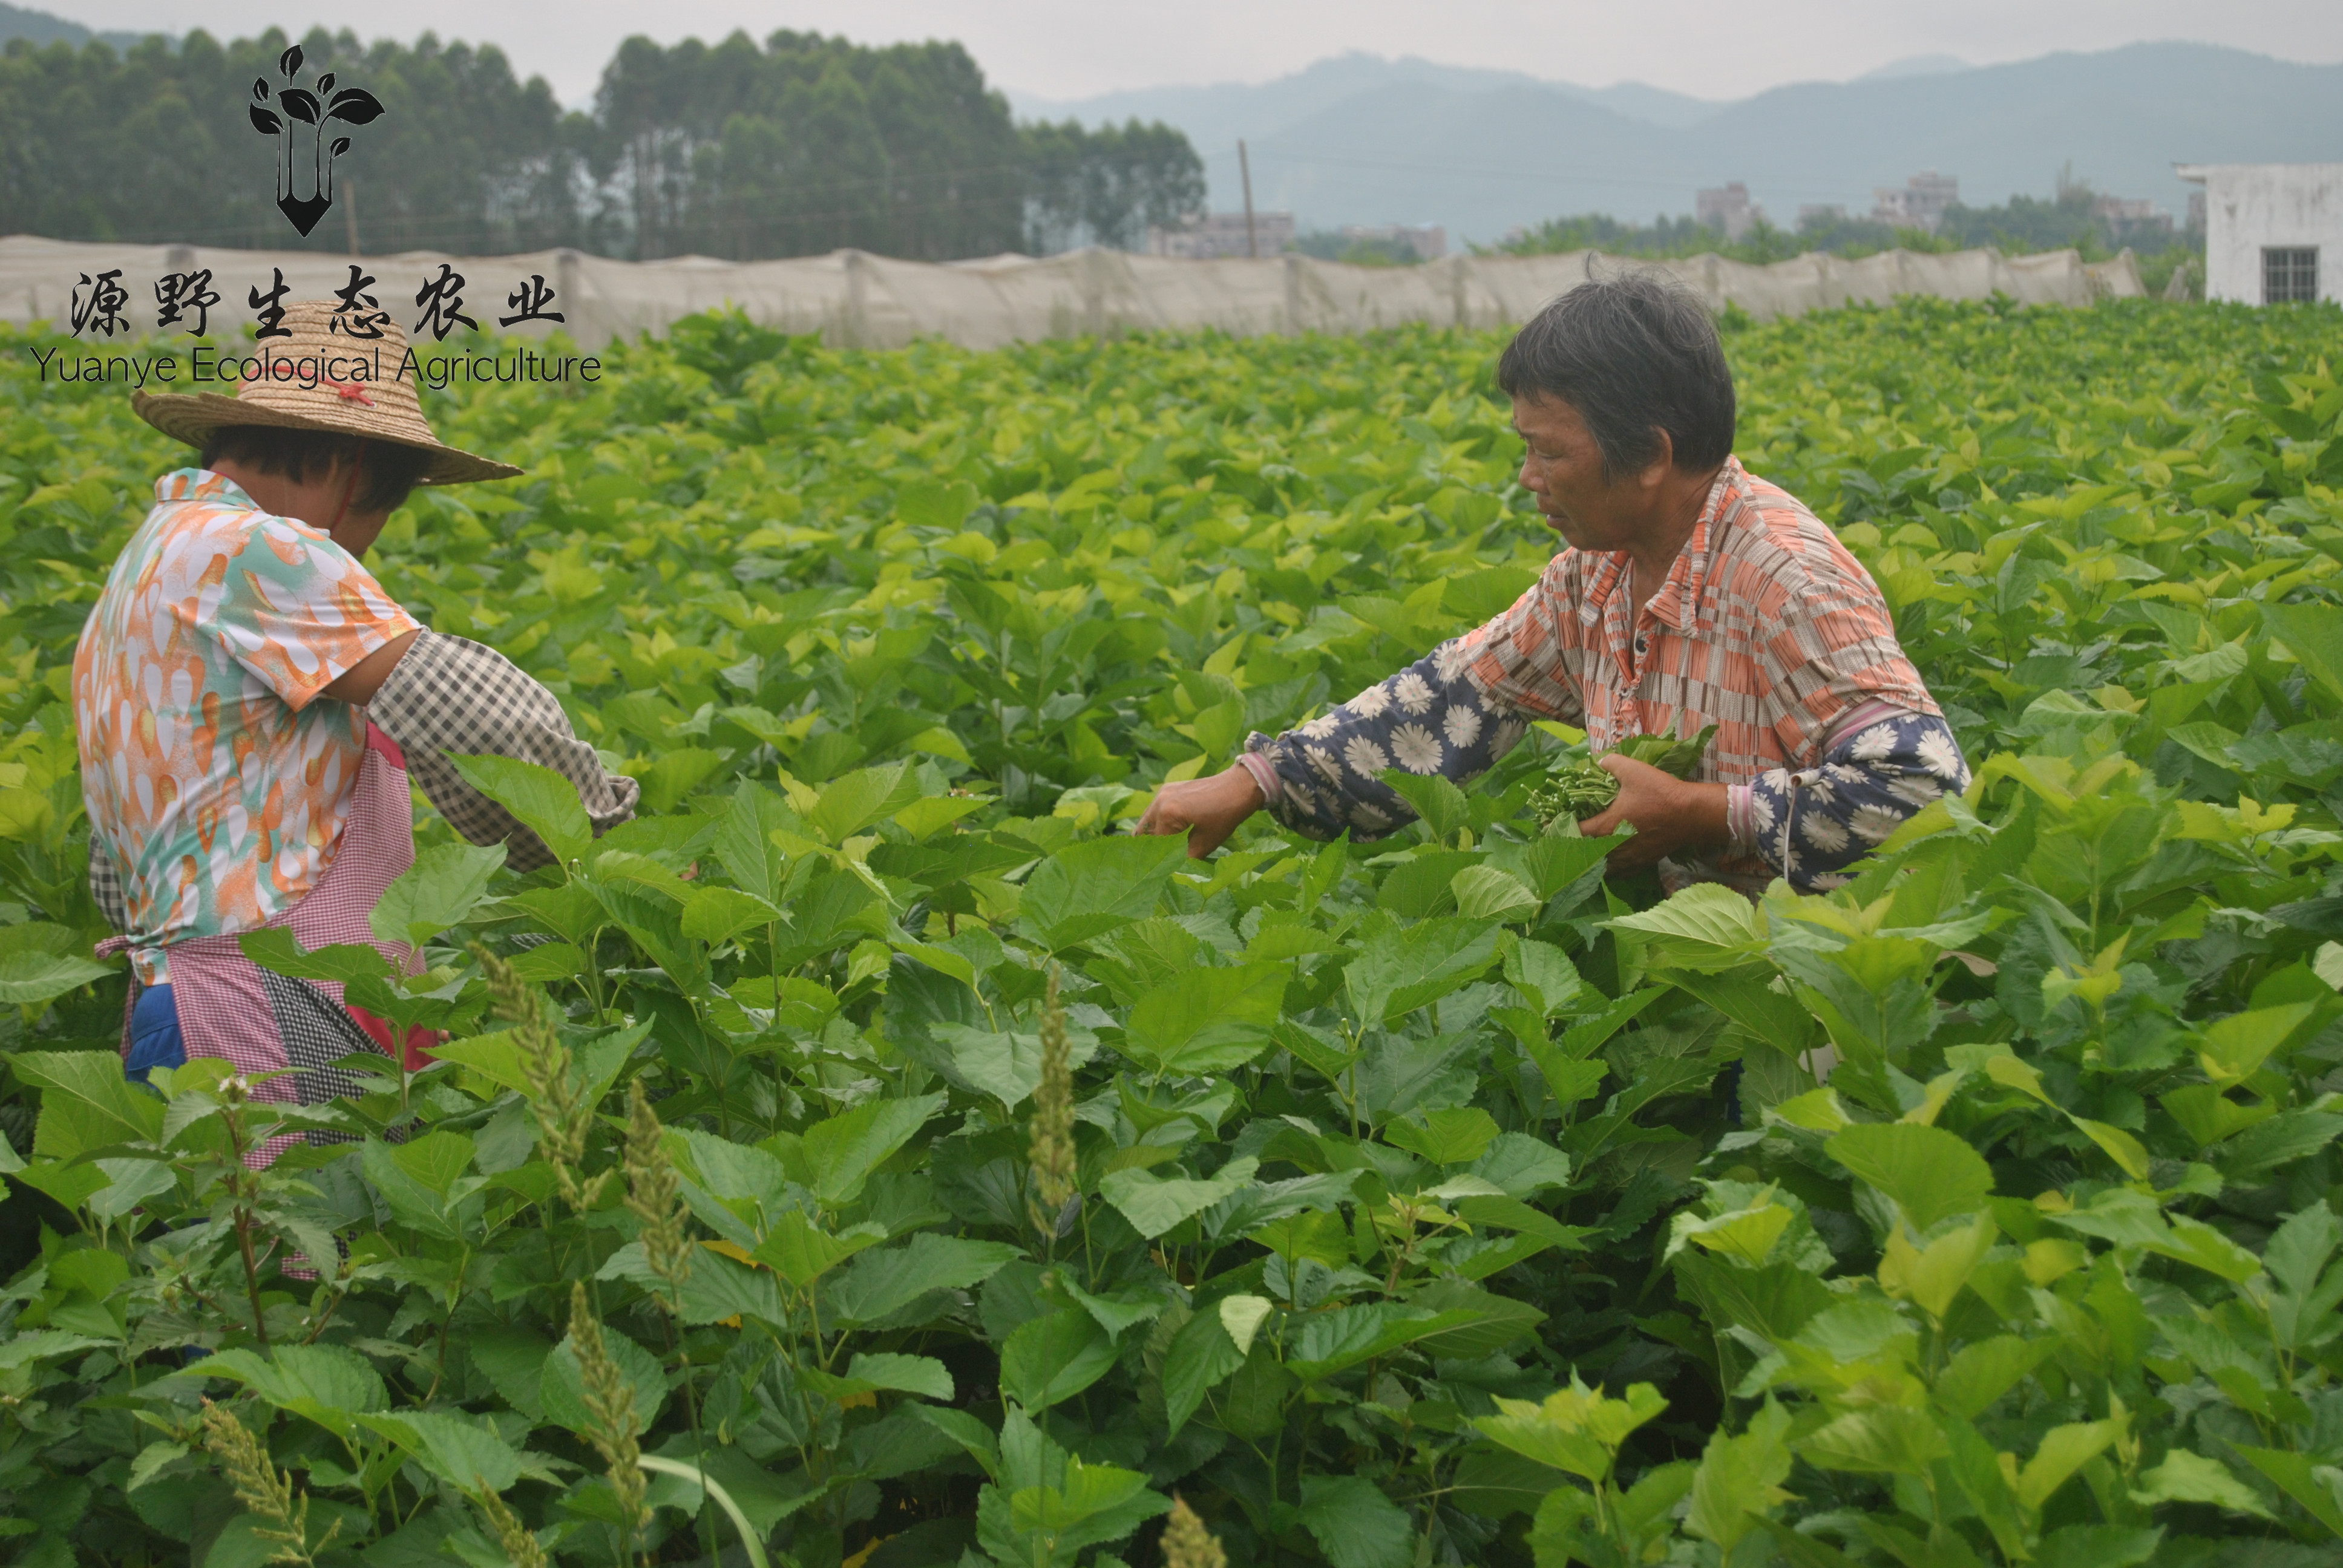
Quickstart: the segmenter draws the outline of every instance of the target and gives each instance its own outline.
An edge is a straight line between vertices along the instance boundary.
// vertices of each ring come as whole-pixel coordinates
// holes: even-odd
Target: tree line
[[[1495,248],[1503,253],[1531,255],[1593,249],[1614,255],[1659,258],[1689,256],[1710,252],[1761,266],[1819,250],[1854,260],[1891,248],[1943,253],[1991,246],[2011,256],[2073,247],[2087,261],[2108,260],[2123,247],[2133,248],[2146,287],[2160,293],[2177,267],[2197,263],[2197,286],[2201,288],[2203,230],[2111,217],[2093,187],[2062,174],[2051,198],[2015,195],[2005,204],[1973,207],[1956,203],[1946,207],[1937,229],[1896,226],[1873,219],[1828,212],[1809,214],[1794,229],[1775,226],[1761,218],[1740,240],[1728,240],[1720,227],[1686,216],[1659,216],[1646,226],[1598,213],[1553,218],[1522,232]]]
[[[486,255],[565,246],[631,260],[698,253],[740,261],[856,248],[920,260],[1143,244],[1146,231],[1203,205],[1203,166],[1182,133],[1163,125],[1020,124],[960,45],[937,42],[876,46],[782,30],[760,44],[738,32],[716,45],[626,40],[605,69],[590,111],[564,110],[542,77],[520,80],[501,51],[424,36],[410,45],[316,29],[300,40],[303,77],[327,75],[371,93],[384,107],[341,163],[335,210],[303,241],[276,209],[272,147],[246,116],[257,81],[274,82],[289,39],[277,31],[223,44],[200,31],[130,46],[10,44],[0,54],[0,231],[67,239],[388,253],[413,248]]]

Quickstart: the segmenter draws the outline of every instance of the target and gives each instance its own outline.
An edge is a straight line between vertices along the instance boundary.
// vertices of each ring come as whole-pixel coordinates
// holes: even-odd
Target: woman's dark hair
[[[418,448],[389,441],[367,440],[361,458],[359,437],[311,430],[267,426],[228,426],[211,431],[202,447],[200,463],[208,469],[224,457],[262,473],[303,482],[331,468],[336,462],[361,461],[361,480],[350,505],[357,511],[393,511],[404,503],[430,464],[431,455]]]
[[[1642,269],[1581,284],[1544,307],[1513,339],[1498,362],[1497,383],[1508,396],[1566,400],[1587,424],[1601,451],[1606,479],[1641,469],[1657,455],[1661,429],[1669,436],[1674,467],[1694,471],[1722,463],[1732,452],[1735,424],[1735,392],[1714,320],[1699,297],[1663,271]]]

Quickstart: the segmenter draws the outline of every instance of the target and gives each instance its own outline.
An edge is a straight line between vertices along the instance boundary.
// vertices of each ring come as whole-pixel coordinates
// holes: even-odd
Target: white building
[[[1720,188],[1698,190],[1695,195],[1695,220],[1705,226],[1721,229],[1729,241],[1740,241],[1765,216],[1763,206],[1753,203],[1745,183],[1733,180]]]
[[[1151,227],[1148,232],[1148,253],[1157,256],[1195,259],[1279,256],[1294,243],[1297,230],[1291,212],[1256,211],[1252,216],[1250,250],[1246,214],[1241,211],[1193,214],[1176,228]]]
[[[2206,298],[2262,304],[2343,299],[2343,163],[2319,164],[2203,165],[2175,166],[2180,178],[2205,186]]]
[[[1871,220],[1902,227],[1918,227],[1933,233],[1940,225],[1946,208],[1959,201],[1957,176],[1942,176],[1933,169],[1911,176],[1904,187],[1875,187]]]

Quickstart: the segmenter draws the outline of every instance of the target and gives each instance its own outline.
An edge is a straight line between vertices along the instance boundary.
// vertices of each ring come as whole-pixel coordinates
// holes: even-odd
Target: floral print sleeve
[[[1463,671],[1452,643],[1325,714],[1274,739],[1253,733],[1241,759],[1262,785],[1271,815],[1287,829],[1316,840],[1332,839],[1347,829],[1360,841],[1385,837],[1413,820],[1416,813],[1381,777],[1388,768],[1443,776],[1461,784],[1479,776],[1516,745],[1527,729],[1523,715],[1483,693]],[[1855,711],[1827,738],[1820,763],[1805,770],[1773,769],[1728,790],[1728,821],[1735,853],[1757,855],[1801,892],[1823,890],[1846,882],[1845,869],[1942,794],[1965,790],[1971,774],[1945,719],[1873,702]]]
[[[1951,729],[1942,718],[1871,705],[1833,731],[1817,767],[1799,770],[1774,769],[1730,790],[1727,819],[1736,849],[1758,854],[1802,893],[1832,889],[1849,880],[1845,869],[1868,853],[1906,821],[1947,792],[1965,791],[1971,774]]]
[[[1483,774],[1518,743],[1528,727],[1521,713],[1484,695],[1466,675],[1457,642],[1451,640],[1423,659],[1325,714],[1274,739],[1253,733],[1241,759],[1261,784],[1272,816],[1289,830],[1317,840],[1332,839],[1348,829],[1358,841],[1382,838],[1414,820],[1415,812],[1381,777],[1392,767],[1423,775],[1439,774],[1461,784]]]

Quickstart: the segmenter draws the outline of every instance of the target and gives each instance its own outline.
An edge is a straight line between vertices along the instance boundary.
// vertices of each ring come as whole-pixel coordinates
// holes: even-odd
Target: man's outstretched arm
[[[1190,833],[1190,853],[1200,858],[1214,849],[1254,810],[1265,809],[1288,830],[1312,839],[1331,840],[1347,830],[1359,841],[1383,837],[1414,820],[1415,811],[1381,776],[1389,768],[1443,776],[1461,784],[1476,778],[1517,744],[1527,728],[1521,714],[1484,695],[1464,672],[1458,643],[1453,641],[1322,716],[1272,739],[1255,732],[1235,765],[1216,776],[1163,786],[1137,826],[1139,833]]]

